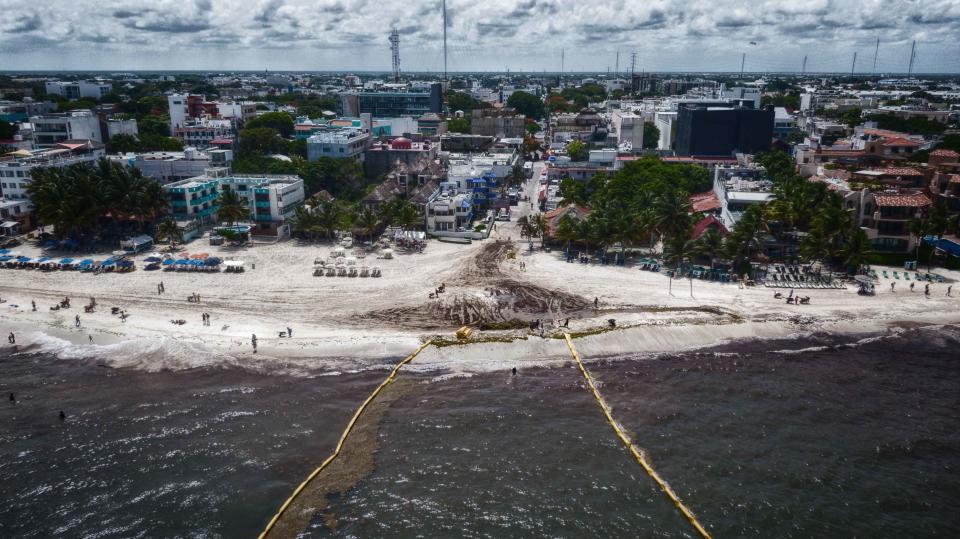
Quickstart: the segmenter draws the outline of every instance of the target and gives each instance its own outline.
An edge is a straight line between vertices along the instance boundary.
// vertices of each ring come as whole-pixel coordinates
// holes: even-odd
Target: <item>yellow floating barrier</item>
[[[592,377],[586,369],[575,347],[569,334],[564,334],[569,349],[599,406],[603,411],[608,422],[622,442],[630,451],[637,462],[668,496],[677,508],[703,538],[711,539],[711,535],[700,523],[692,512],[680,499],[666,481],[662,479],[649,462],[644,453],[636,447],[613,417],[609,407],[596,387]]]
[[[356,411],[340,438],[333,453],[300,484],[280,508],[260,535],[258,539],[265,539],[285,512],[311,481],[315,479],[321,472],[335,460],[340,453],[345,442],[357,421],[367,407],[380,393],[387,386],[393,382],[400,369],[411,361],[424,349],[431,344],[433,340],[428,340],[415,351],[397,364],[386,379],[372,392]]]
[[[456,337],[461,340],[467,339],[472,335],[473,331],[470,327],[465,325],[456,331]]]

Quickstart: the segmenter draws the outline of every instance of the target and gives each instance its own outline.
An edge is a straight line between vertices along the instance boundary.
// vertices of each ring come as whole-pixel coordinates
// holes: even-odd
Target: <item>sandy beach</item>
[[[782,337],[818,331],[874,332],[902,322],[940,324],[960,321],[960,290],[947,298],[947,283],[933,284],[928,298],[919,285],[913,293],[902,280],[894,293],[882,277],[875,297],[857,296],[855,285],[843,290],[797,290],[811,297],[811,305],[790,305],[772,297],[777,290],[695,280],[669,280],[665,275],[628,267],[567,263],[560,254],[517,242],[516,222],[500,223],[490,239],[464,246],[431,240],[423,253],[397,251],[392,260],[375,260],[376,252],[360,263],[382,268],[381,278],[314,277],[313,260],[327,257],[333,246],[329,243],[303,243],[295,240],[238,247],[214,247],[199,239],[182,249],[243,260],[248,270],[240,274],[154,271],[143,270],[142,255],[135,258],[139,269],[129,274],[0,269],[0,330],[17,334],[17,347],[35,347],[64,356],[112,358],[110,365],[150,370],[177,369],[217,364],[241,364],[266,369],[362,368],[409,352],[424,340],[438,335],[450,339],[462,323],[544,319],[547,323],[546,339],[523,330],[476,331],[473,340],[515,340],[430,349],[416,363],[426,367],[472,371],[506,368],[518,361],[565,360],[567,350],[552,321],[570,318],[569,331],[583,333],[604,329],[609,318],[617,319],[617,330],[583,337],[579,345],[587,357],[627,353],[664,352],[712,345],[729,339]],[[49,309],[64,297],[71,297],[73,308],[54,312]],[[26,256],[40,256],[39,249],[27,244],[16,249]],[[96,312],[87,314],[82,309],[92,296],[98,301]],[[118,307],[131,314],[124,323],[109,308]],[[437,300],[428,297],[442,283],[447,289]],[[249,340],[256,333],[260,349],[255,356]],[[950,282],[960,277],[956,272],[940,271]],[[200,303],[188,302],[188,295],[200,294]],[[210,313],[210,325],[202,325],[202,313]],[[278,337],[289,326],[294,337]],[[178,318],[187,321],[183,326],[170,323]],[[75,328],[74,317],[79,313],[81,325]],[[156,293],[161,280],[166,292]]]

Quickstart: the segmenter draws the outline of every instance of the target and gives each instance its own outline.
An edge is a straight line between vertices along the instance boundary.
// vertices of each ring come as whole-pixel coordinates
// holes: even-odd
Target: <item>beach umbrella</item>
[[[175,263],[173,259],[166,259],[164,260],[163,260],[162,264],[166,266],[172,265]]]
[[[0,262],[5,262],[10,260],[14,258],[13,257],[8,255],[3,255],[5,256],[0,256]]]
[[[73,260],[72,258],[62,258],[59,263],[62,264],[70,264],[74,261]]]
[[[221,260],[217,257],[209,257],[211,258],[207,258],[204,262],[206,266],[216,266],[220,264]]]
[[[176,260],[175,264],[178,265],[185,265],[189,264],[189,260],[185,259],[178,259],[180,260]]]
[[[151,263],[159,262],[163,260],[161,257],[152,255],[145,258],[145,262]]]
[[[9,253],[10,252],[9,249],[0,249],[0,255],[5,255]]]
[[[116,261],[112,259],[110,259],[105,261],[100,265],[105,266],[111,266],[116,264]]]

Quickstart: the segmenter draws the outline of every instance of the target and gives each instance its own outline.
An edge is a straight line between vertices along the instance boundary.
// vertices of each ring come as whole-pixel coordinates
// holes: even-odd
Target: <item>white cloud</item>
[[[919,70],[960,71],[955,35],[960,31],[960,3],[955,0],[758,0],[593,0],[447,0],[450,24],[448,30],[451,70],[558,70],[561,50],[565,51],[567,70],[605,70],[621,51],[621,69],[629,65],[630,52],[639,54],[639,68],[658,70],[738,70],[741,52],[748,53],[747,70],[797,69],[806,54],[809,70],[845,70],[853,51],[870,56],[875,38],[882,38],[880,65],[883,70],[904,69],[911,39],[920,39],[917,65]],[[0,0],[0,43],[5,69],[163,68],[180,69],[387,69],[390,61],[386,36],[394,24],[401,29],[401,53],[406,70],[439,70],[442,64],[440,0],[44,0],[42,12],[31,0]]]

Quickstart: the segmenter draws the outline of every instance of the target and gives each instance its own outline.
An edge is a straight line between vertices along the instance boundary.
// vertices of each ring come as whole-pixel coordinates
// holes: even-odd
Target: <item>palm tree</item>
[[[821,227],[817,226],[810,230],[808,234],[802,240],[800,246],[800,252],[808,261],[822,261],[831,255],[830,244],[830,239]]]
[[[345,213],[341,202],[327,200],[320,203],[315,209],[315,216],[317,223],[321,230],[325,232],[326,237],[331,239],[335,237],[335,233],[338,227],[342,226],[345,219]]]
[[[538,235],[541,240],[541,247],[544,247],[546,236],[549,231],[549,224],[544,214],[542,213],[537,213],[530,218],[529,223],[530,221],[532,235]]]
[[[372,242],[372,237],[379,225],[380,221],[376,213],[368,207],[364,207],[356,211],[356,216],[355,225],[368,235],[368,239]]]
[[[664,244],[664,257],[667,263],[673,265],[674,269],[678,269],[679,265],[692,254],[694,254],[694,242],[689,240],[689,238],[679,234],[668,237]]]
[[[554,235],[555,239],[564,242],[565,248],[564,246],[565,251],[569,252],[569,246],[571,242],[577,239],[579,231],[578,229],[580,222],[569,213],[562,215],[559,221]]]
[[[866,264],[870,256],[873,252],[871,243],[865,231],[858,227],[854,227],[847,236],[843,246],[839,253],[843,258],[843,263],[847,268],[857,272],[862,265]]]
[[[301,205],[295,209],[294,215],[291,221],[291,225],[293,229],[307,235],[310,240],[314,239],[317,226],[317,219],[313,212],[307,206]]]
[[[413,230],[422,225],[423,225],[423,219],[415,204],[406,201],[399,209],[397,215],[397,223],[403,228],[407,230]]]
[[[723,251],[724,245],[723,237],[717,229],[713,228],[708,228],[695,243],[693,247],[694,252],[700,255],[710,258],[710,266],[712,270],[715,264],[715,260]]]
[[[916,239],[916,251],[915,260],[919,260],[919,251],[922,244],[922,240],[925,235],[927,235],[930,230],[929,221],[921,217],[914,217],[908,224],[908,229],[911,235],[913,235]]]
[[[170,242],[171,250],[174,250],[175,245],[183,241],[183,234],[176,222],[172,217],[168,217],[159,223],[157,230],[157,235],[158,239],[166,239]]]
[[[690,206],[689,199],[683,191],[673,190],[658,196],[653,202],[654,221],[656,229],[662,237],[674,235],[689,227],[689,219]]]
[[[249,218],[250,212],[249,207],[242,201],[237,193],[231,189],[222,191],[216,202],[219,206],[217,210],[217,219],[221,221],[230,223],[235,227],[238,221]]]

